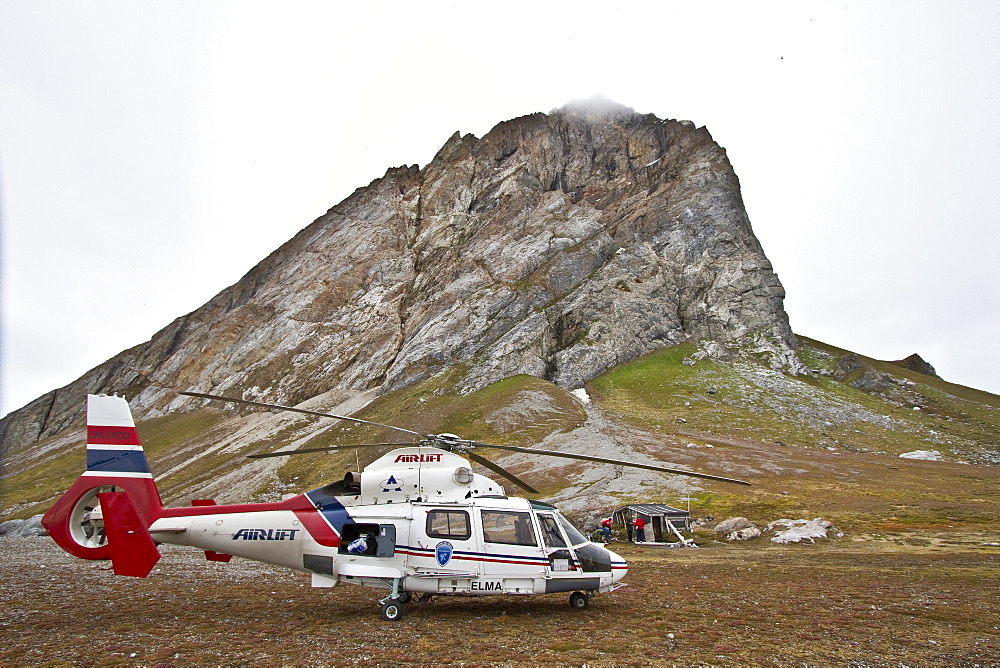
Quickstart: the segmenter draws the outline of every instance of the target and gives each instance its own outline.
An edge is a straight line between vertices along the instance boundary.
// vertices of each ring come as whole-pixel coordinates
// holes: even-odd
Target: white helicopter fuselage
[[[418,446],[393,449],[358,473],[349,472],[341,481],[276,502],[221,505],[210,499],[193,500],[191,506],[164,508],[126,400],[117,396],[87,395],[86,469],[41,519],[52,539],[70,554],[85,559],[110,559],[116,575],[147,578],[160,558],[159,544],[185,545],[204,551],[208,561],[228,562],[235,556],[310,573],[313,587],[332,587],[344,582],[390,590],[381,601],[383,620],[398,620],[412,592],[427,597],[445,595],[541,594],[568,592],[572,608],[585,610],[591,597],[617,589],[628,565],[619,555],[587,539],[551,505],[506,495],[503,487],[493,479],[473,472],[462,454],[534,493],[534,489],[506,470],[471,450],[481,446],[670,471],[659,467],[544,450],[480,444],[449,434],[427,435]],[[287,456],[282,451],[255,457]]]
[[[593,594],[611,591],[628,570],[625,561],[613,552],[588,540],[552,506],[506,495],[501,485],[471,471],[464,457],[434,448],[410,447],[393,450],[364,469],[358,488],[341,482],[273,504],[211,505],[169,509],[147,529],[156,542],[191,546],[207,551],[209,558],[234,555],[311,573],[313,587],[332,587],[343,581],[404,592],[463,595],[530,594],[582,591]]]

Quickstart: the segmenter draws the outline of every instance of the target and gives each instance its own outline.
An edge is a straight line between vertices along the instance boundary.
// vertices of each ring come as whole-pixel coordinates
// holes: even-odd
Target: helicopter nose
[[[615,583],[622,579],[628,572],[628,564],[620,555],[609,549],[603,548],[609,553],[610,557],[612,577],[612,583]]]

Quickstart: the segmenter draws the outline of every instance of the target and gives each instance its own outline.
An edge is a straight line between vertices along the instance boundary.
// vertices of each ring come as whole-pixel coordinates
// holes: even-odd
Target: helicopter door
[[[396,539],[396,526],[391,524],[381,524],[347,523],[342,526],[339,553],[381,557],[392,557],[395,551]]]
[[[552,514],[544,513],[538,513],[537,515],[541,528],[550,570],[554,572],[567,572],[572,570],[573,558],[568,545],[559,528],[558,522]]]
[[[483,544],[482,574],[476,588],[483,593],[534,593],[534,581],[544,575],[547,562],[533,524],[530,512],[526,511],[481,509],[480,514]]]
[[[536,514],[542,531],[548,565],[543,593],[599,589],[601,582],[600,575],[588,571],[607,571],[610,578],[610,555],[603,548],[593,545],[569,523],[552,513],[540,512]],[[600,564],[594,567],[594,560],[607,560],[607,569]]]
[[[447,574],[447,578],[441,577],[442,587],[447,586],[457,591],[478,575],[478,564],[474,557],[476,547],[472,527],[472,521],[469,510],[462,508],[447,507],[426,509],[423,530],[426,540],[419,539],[409,562],[415,569],[415,578],[430,578],[419,587],[430,587],[416,590],[433,593],[439,591],[435,578]]]

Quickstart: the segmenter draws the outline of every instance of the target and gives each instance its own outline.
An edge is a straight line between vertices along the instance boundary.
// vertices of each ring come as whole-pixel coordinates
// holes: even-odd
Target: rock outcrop
[[[386,391],[403,387],[459,364],[467,371],[457,389],[470,390],[514,374],[531,374],[573,389],[611,367],[663,347],[690,340],[717,341],[771,357],[773,366],[795,371],[794,340],[783,306],[784,290],[753,233],[741,197],[739,182],[725,153],[706,130],[686,121],[662,120],[600,98],[500,123],[483,138],[455,133],[426,167],[395,167],[324,214],[206,305],[172,322],[147,343],[123,352],[68,386],[48,394],[0,421],[0,448],[55,435],[81,417],[84,393],[126,393],[138,418],[193,405],[173,392],[177,389],[239,394],[245,398],[293,404],[334,388]]]
[[[769,523],[764,531],[769,532],[773,531],[774,535],[770,540],[775,543],[784,544],[808,542],[815,543],[817,538],[827,538],[832,530],[837,537],[843,537],[843,533],[838,531],[831,521],[820,518],[815,518],[811,520],[800,519],[796,520],[788,519],[780,519]]]
[[[919,354],[915,353],[901,360],[893,361],[890,363],[897,366],[926,375],[937,377],[936,371],[934,367],[923,359]]]

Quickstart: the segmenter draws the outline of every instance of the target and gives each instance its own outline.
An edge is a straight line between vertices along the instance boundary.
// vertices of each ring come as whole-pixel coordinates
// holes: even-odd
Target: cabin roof
[[[685,510],[676,508],[665,504],[650,503],[652,504],[631,504],[618,508],[614,511],[616,514],[628,510],[630,510],[645,516],[688,516],[689,512]]]

